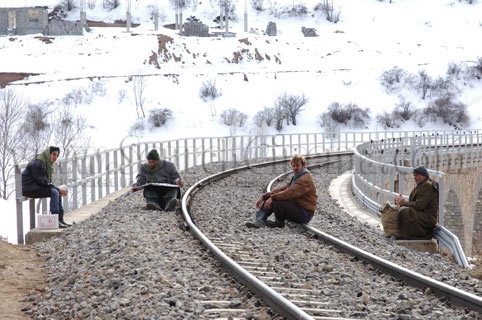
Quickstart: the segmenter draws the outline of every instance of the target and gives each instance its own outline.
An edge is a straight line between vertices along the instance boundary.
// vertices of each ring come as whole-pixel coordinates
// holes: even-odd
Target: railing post
[[[15,189],[16,195],[16,212],[17,234],[17,243],[20,244],[24,244],[23,227],[23,209],[22,192],[21,171],[20,167],[17,163],[15,166],[15,185],[16,191]]]

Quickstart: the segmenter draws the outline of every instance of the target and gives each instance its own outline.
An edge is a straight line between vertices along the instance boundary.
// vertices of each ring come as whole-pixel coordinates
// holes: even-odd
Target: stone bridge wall
[[[444,197],[444,216],[439,218],[443,219],[443,225],[457,236],[466,254],[471,255],[482,252],[482,164],[471,160],[477,158],[482,159],[482,156],[475,153],[470,157],[473,159],[464,159],[452,154],[440,157],[436,163],[429,163],[423,164],[429,169],[440,171],[445,173],[445,178],[443,182],[443,194],[440,195]],[[407,185],[413,184],[413,177],[406,175]]]

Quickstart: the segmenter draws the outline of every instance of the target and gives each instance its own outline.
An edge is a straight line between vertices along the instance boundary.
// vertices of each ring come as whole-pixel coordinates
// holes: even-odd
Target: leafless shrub
[[[405,78],[407,74],[404,70],[398,67],[395,67],[391,69],[383,72],[380,78],[381,84],[385,88],[387,92],[394,92],[400,90],[404,83]]]
[[[218,97],[222,95],[216,86],[216,81],[214,80],[208,80],[204,82],[203,83],[200,89],[200,96],[203,101],[216,99]]]
[[[430,96],[433,97],[455,97],[460,91],[460,90],[457,86],[454,81],[453,81],[449,78],[444,78],[440,77],[436,79],[435,79],[432,84]]]
[[[94,9],[96,6],[96,0],[88,0],[88,8],[90,9]]]
[[[318,119],[318,124],[323,128],[324,128],[326,133],[332,133],[332,137],[336,136],[336,133],[339,132],[339,131],[341,124],[333,119],[329,113],[325,112],[325,113],[319,115],[317,121]]]
[[[221,119],[223,124],[229,126],[243,127],[246,122],[247,118],[246,114],[240,111],[233,108],[229,108],[231,109],[224,110],[220,116]]]
[[[334,102],[329,106],[328,111],[323,114],[321,119],[324,119],[327,123],[327,118],[323,115],[326,114],[330,117],[336,122],[343,125],[353,128],[366,128],[368,122],[370,118],[369,114],[370,112],[368,108],[364,109],[360,108],[356,104],[352,104],[342,105],[337,102]]]
[[[330,22],[335,23],[339,22],[341,13],[341,10],[335,11],[333,3],[333,0],[323,0],[323,1],[315,5],[314,10],[315,12],[319,12],[324,16],[326,20]]]
[[[169,119],[172,118],[172,111],[169,109],[166,108],[162,109],[154,109],[149,111],[149,113],[148,122],[154,127],[160,127],[164,126]]]
[[[401,126],[402,122],[399,117],[395,116],[395,114],[393,113],[389,113],[385,111],[385,112],[376,116],[376,121],[384,130],[391,128],[398,128]]]
[[[474,65],[473,67],[472,65],[472,70],[474,70],[474,77],[479,80],[482,78],[482,57],[478,57]]]
[[[259,12],[263,11],[264,10],[263,3],[264,5],[264,0],[250,0],[251,7],[255,10]]]
[[[453,62],[450,62],[447,68],[446,74],[450,79],[459,80],[461,79],[465,69],[466,69],[466,66],[462,64],[458,64],[452,61]]]
[[[405,98],[401,97],[399,102],[396,106],[394,111],[393,112],[394,115],[404,121],[408,121],[416,112],[415,108],[414,107],[411,102],[405,100]]]
[[[451,97],[446,97],[437,99],[429,104],[422,112],[429,117],[430,121],[434,122],[438,119],[441,119],[444,123],[448,124],[457,130],[466,128],[470,121],[467,111],[467,107],[465,104],[458,102],[454,102]]]
[[[76,106],[82,103],[86,94],[85,90],[81,88],[77,88],[66,94],[62,99],[62,104],[66,106],[70,106],[72,105]]]
[[[136,136],[142,136],[145,129],[145,126],[144,119],[138,119],[130,126],[129,131],[129,135]]]
[[[425,70],[420,70],[418,73],[419,76],[418,81],[415,85],[417,90],[421,93],[421,98],[424,100],[426,98],[429,91],[432,87],[433,83],[433,79],[429,76]]]
[[[204,102],[208,103],[210,107],[212,116],[215,116],[217,112],[216,109],[214,101],[217,97],[221,96],[221,93],[216,86],[216,81],[210,80],[206,80],[208,81],[203,82],[202,86],[201,86],[199,94],[201,98]]]
[[[275,115],[275,111],[274,108],[270,108],[266,107],[261,111],[257,112],[254,117],[254,122],[257,127],[261,128],[265,125],[270,128],[273,123]]]
[[[103,8],[111,11],[112,10],[113,10],[120,6],[121,0],[103,0]]]

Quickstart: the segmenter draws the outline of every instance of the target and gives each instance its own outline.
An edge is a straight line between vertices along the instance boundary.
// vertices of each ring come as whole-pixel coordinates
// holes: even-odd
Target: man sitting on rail
[[[306,159],[300,155],[294,155],[291,161],[291,166],[294,174],[289,183],[282,187],[266,193],[262,194],[256,203],[257,212],[254,222],[247,222],[246,226],[250,228],[258,228],[266,226],[274,228],[276,227],[283,228],[285,225],[285,220],[291,221],[297,223],[309,223],[314,215],[317,203],[317,192],[316,187],[310,172],[306,169]],[[275,221],[266,219],[274,212],[275,214]]]
[[[429,178],[429,174],[425,167],[421,166],[413,169],[413,175],[416,185],[410,194],[407,202],[400,194],[394,200],[395,204],[400,205],[398,220],[398,225],[401,237],[410,240],[431,239],[433,236],[433,231],[438,219],[438,209],[439,199],[438,184]]]

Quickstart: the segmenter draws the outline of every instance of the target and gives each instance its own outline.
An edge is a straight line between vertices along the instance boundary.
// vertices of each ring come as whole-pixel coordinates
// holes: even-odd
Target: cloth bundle
[[[399,206],[392,204],[387,201],[387,202],[380,206],[379,210],[381,213],[381,220],[385,236],[390,237],[394,236],[395,237],[400,238],[401,236],[398,224],[399,210]]]

